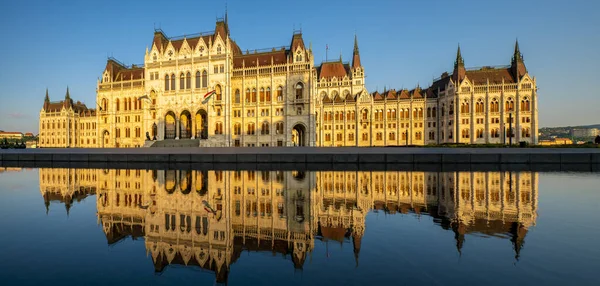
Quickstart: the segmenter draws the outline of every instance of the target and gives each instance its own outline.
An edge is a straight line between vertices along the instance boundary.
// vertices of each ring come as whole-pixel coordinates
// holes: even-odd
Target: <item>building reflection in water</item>
[[[442,228],[453,231],[459,254],[465,242],[465,234],[475,233],[511,239],[517,260],[529,228],[535,224],[538,192],[537,188],[538,174],[531,172],[424,172],[405,171],[383,172],[345,171],[216,171],[165,170],[40,169],[40,189],[47,208],[51,200],[63,202],[68,212],[73,202],[96,194],[98,223],[102,225],[108,244],[113,244],[126,237],[144,237],[148,255],[152,257],[156,272],[162,272],[169,264],[195,265],[215,272],[218,283],[226,281],[230,265],[238,259],[243,251],[268,251],[289,256],[295,268],[302,268],[308,254],[314,249],[314,239],[339,241],[352,240],[357,266],[364,232],[366,214],[373,210],[389,213],[412,213],[429,215]]]

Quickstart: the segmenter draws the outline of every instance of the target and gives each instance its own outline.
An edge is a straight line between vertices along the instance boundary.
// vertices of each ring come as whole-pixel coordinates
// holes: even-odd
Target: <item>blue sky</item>
[[[351,60],[354,34],[358,35],[362,62],[366,70],[368,90],[422,86],[427,86],[444,71],[451,71],[459,42],[466,67],[509,64],[516,37],[519,41],[528,71],[538,79],[540,126],[559,126],[600,123],[599,101],[593,85],[600,70],[600,16],[600,1],[579,0],[563,1],[512,1],[436,1],[432,0],[414,1],[322,1],[304,0],[297,6],[287,1],[260,1],[228,0],[230,33],[243,50],[289,45],[294,28],[302,28],[305,44],[312,43],[316,64],[325,59],[325,46],[329,45],[329,59],[338,58],[341,52],[345,60]],[[215,19],[224,15],[226,1],[68,1],[49,0],[45,1],[3,1],[0,5],[0,56],[0,130],[38,133],[38,119],[46,88],[49,89],[51,100],[61,100],[68,85],[73,98],[94,107],[96,82],[105,67],[107,56],[111,55],[127,64],[142,64],[145,48],[151,45],[155,24],[169,36],[176,36],[214,30]]]

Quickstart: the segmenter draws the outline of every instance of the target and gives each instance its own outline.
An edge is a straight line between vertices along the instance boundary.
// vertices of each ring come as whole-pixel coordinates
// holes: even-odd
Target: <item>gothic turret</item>
[[[352,68],[356,69],[361,67],[361,63],[360,58],[358,45],[357,36],[355,35],[354,43],[353,56],[352,64]]]
[[[70,97],[69,89],[67,86],[67,89],[64,102],[63,106],[68,109],[68,108],[73,105],[71,104],[73,103],[71,98]]]
[[[49,96],[48,89],[46,89],[45,99],[44,100],[44,104],[43,106],[44,110],[47,110],[49,106],[50,102]]]
[[[464,64],[464,59],[463,59],[461,54],[460,45],[458,47],[455,63],[454,62],[453,81],[457,83],[463,80],[466,74],[466,72]]]
[[[517,39],[515,43],[514,53],[511,62],[511,73],[512,71],[514,77],[518,80],[527,73],[525,65],[524,66],[523,56],[520,51],[518,41]]]

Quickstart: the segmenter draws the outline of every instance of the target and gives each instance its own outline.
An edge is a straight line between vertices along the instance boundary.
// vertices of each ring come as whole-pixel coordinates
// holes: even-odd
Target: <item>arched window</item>
[[[484,111],[484,106],[483,99],[479,98],[477,102],[475,108],[476,106],[475,110],[476,108],[475,112],[478,113],[483,113]]]
[[[170,86],[170,90],[175,90],[175,84],[176,78],[174,73],[172,73],[170,78],[171,80]]]
[[[423,118],[423,110],[424,109],[420,108],[418,110],[418,118]]]
[[[253,88],[252,91],[251,98],[251,102],[256,103],[257,99],[257,92],[255,88]]]
[[[241,135],[241,124],[239,123],[235,123],[234,126],[234,135]]]
[[[248,103],[251,101],[251,96],[250,89],[246,89],[245,98],[245,102]]]
[[[222,50],[221,45],[218,45],[217,48],[217,54],[221,54]]]
[[[436,107],[433,107],[432,110],[432,117],[435,118],[437,117],[436,111]]]
[[[499,111],[499,104],[498,99],[494,98],[491,103],[490,106],[490,112],[494,113],[498,113]]]
[[[522,129],[522,134],[521,136],[525,138],[529,138],[530,137],[530,133],[529,128],[525,127],[523,128]]]
[[[453,115],[454,113],[454,103],[455,102],[451,101],[449,107],[449,112],[448,110],[449,115]]]
[[[268,135],[270,134],[269,129],[269,123],[267,122],[263,122],[262,124],[261,131],[261,135]]]
[[[180,78],[179,89],[181,90],[185,89],[185,77],[184,73],[182,73],[180,74]]]
[[[430,118],[431,116],[431,109],[429,106],[427,109],[427,118]]]
[[[207,75],[207,71],[205,70],[203,70],[202,73],[202,88],[206,88],[208,85]]]
[[[416,108],[414,108],[413,111],[413,119],[416,119],[418,115],[418,112]]]
[[[200,71],[198,71],[196,72],[195,81],[195,88],[200,88],[201,86],[201,75]]]
[[[484,130],[482,129],[478,129],[477,131],[477,135],[476,133],[478,139],[479,139],[483,138]]]
[[[247,126],[247,135],[255,135],[255,124],[253,123],[249,123]]]
[[[215,125],[215,134],[220,135],[218,134],[223,134],[223,123],[221,122],[217,122]]]
[[[530,102],[528,98],[526,98],[528,97],[524,98],[521,102],[520,110],[523,111],[530,111]]]
[[[108,100],[106,99],[102,99],[102,110],[100,111],[107,111],[108,109]]]
[[[278,102],[282,102],[283,100],[283,89],[280,85],[277,89],[277,100]]]
[[[296,92],[296,98],[297,100],[301,100],[303,97],[303,84],[299,82],[300,83],[297,83],[295,88]]]
[[[368,120],[368,111],[367,109],[363,109],[362,114],[362,119],[364,120]]]
[[[509,98],[505,103],[505,111],[507,112],[514,111],[514,100],[511,98]]]
[[[266,102],[270,102],[271,100],[271,90],[268,86],[266,89],[265,100]]]
[[[132,105],[132,100],[130,97],[128,100],[128,110],[131,110],[132,108],[131,109]]]
[[[463,129],[461,132],[462,139],[463,138],[469,138],[469,129]]]
[[[117,98],[116,101],[116,111],[120,111],[120,99]]]
[[[186,89],[190,89],[191,87],[191,73],[189,72],[187,72],[186,77],[185,83],[185,87]]]
[[[261,87],[260,90],[259,97],[259,101],[261,102],[265,102],[265,89]]]
[[[468,101],[466,99],[461,105],[461,112],[462,114],[466,114],[470,113],[470,106]]]
[[[165,80],[164,78],[165,84],[164,82],[165,88],[164,86],[165,91],[166,91],[170,90],[169,83],[170,83],[170,79],[168,74],[166,75],[165,76]]]
[[[279,122],[277,123],[276,124],[276,134],[283,134],[284,132],[284,127],[283,122]]]
[[[234,101],[235,100],[234,102],[236,103],[240,103],[240,91],[241,90],[237,89],[235,91],[235,97]]]

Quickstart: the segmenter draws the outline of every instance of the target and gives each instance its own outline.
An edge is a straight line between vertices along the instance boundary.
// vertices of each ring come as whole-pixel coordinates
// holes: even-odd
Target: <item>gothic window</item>
[[[277,100],[278,102],[282,102],[283,101],[283,97],[282,92],[283,94],[283,89],[280,85],[277,89]]]
[[[368,120],[368,111],[367,109],[363,109],[362,114],[362,120]]]
[[[498,99],[494,98],[491,103],[490,106],[490,111],[493,113],[498,113],[499,111],[499,104]]]
[[[240,91],[241,90],[237,89],[235,91],[235,97],[234,101],[235,100],[234,102],[236,103],[240,103]]]
[[[255,88],[254,89],[253,87],[252,92],[251,102],[256,103],[257,98],[257,94],[256,94],[257,92]]]
[[[276,134],[283,134],[284,132],[284,127],[283,122],[279,122],[277,123],[276,124]]]
[[[261,87],[260,89],[259,98],[260,102],[265,102],[265,89]]]
[[[246,89],[245,98],[246,103],[249,103],[251,99],[250,90],[251,89]]]
[[[240,123],[236,123],[234,126],[234,135],[240,135],[241,133],[241,125]]]
[[[174,73],[172,74],[171,75],[171,79],[170,77],[171,81],[170,86],[170,90],[175,90],[175,84],[176,78]]]
[[[189,72],[187,72],[186,77],[186,89],[190,89],[191,87],[191,73]]]
[[[431,109],[429,106],[427,109],[427,118],[430,118],[431,116]]]
[[[301,83],[297,83],[295,88],[296,92],[296,99],[299,100],[303,98],[303,84]]]
[[[185,89],[185,77],[184,73],[181,73],[180,75],[180,79],[179,88],[180,90]]]
[[[201,86],[201,75],[200,71],[197,71],[195,77],[195,88],[200,88]]]
[[[269,132],[269,123],[267,122],[263,122],[262,124],[261,131],[261,135],[267,135],[271,134]]]
[[[526,96],[521,102],[520,110],[523,111],[530,111],[530,102],[528,98]]]
[[[476,113],[483,113],[484,111],[484,106],[483,99],[479,98],[476,104]]]
[[[509,98],[505,103],[505,111],[507,112],[514,111],[514,100],[511,98]]]
[[[218,45],[217,48],[217,54],[221,54],[222,50],[221,45]]]
[[[249,123],[247,126],[247,135],[255,135],[255,124],[253,123]]]
[[[477,138],[479,139],[483,138],[484,130],[482,129],[478,129],[477,132]]]
[[[116,111],[120,111],[120,99],[117,98],[116,101]]]
[[[165,91],[168,91],[170,89],[169,86],[170,81],[168,73],[166,76],[165,74]]]
[[[463,129],[461,132],[461,137],[465,139],[469,138],[469,129]]]
[[[202,72],[202,88],[206,88],[208,86],[207,81],[207,72],[208,71],[204,70]]]
[[[221,122],[217,122],[215,125],[215,134],[220,135],[218,134],[223,134],[223,123]]]
[[[265,100],[266,102],[270,102],[271,100],[271,91],[269,87],[267,87],[266,90],[265,96]]]

